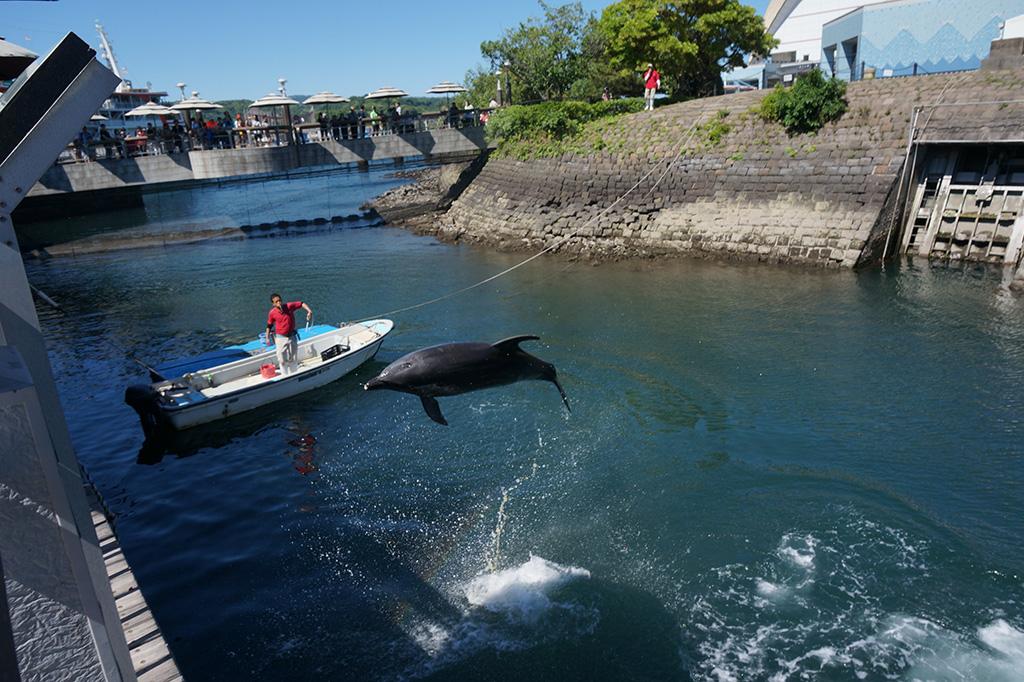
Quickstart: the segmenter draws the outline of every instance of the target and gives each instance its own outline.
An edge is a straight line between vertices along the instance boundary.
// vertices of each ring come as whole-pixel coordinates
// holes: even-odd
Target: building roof
[[[773,34],[777,31],[780,25],[785,21],[800,2],[802,0],[771,0],[765,12],[764,20],[767,32]]]
[[[766,30],[773,36],[791,16],[831,15],[831,19],[862,7],[891,1],[889,0],[771,0],[765,12],[764,19]]]

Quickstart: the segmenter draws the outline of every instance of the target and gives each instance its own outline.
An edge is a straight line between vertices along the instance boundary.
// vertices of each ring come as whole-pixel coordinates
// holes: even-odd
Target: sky
[[[399,87],[412,95],[421,95],[440,80],[462,82],[467,69],[484,63],[479,48],[481,41],[498,38],[504,30],[542,12],[536,0],[503,0],[468,2],[429,0],[297,0],[289,2],[202,0],[175,0],[171,3],[101,0],[0,0],[0,35],[43,56],[70,30],[98,49],[99,41],[94,25],[97,20],[104,26],[126,78],[138,87],[150,82],[153,88],[177,96],[176,82],[186,82],[188,93],[195,89],[206,99],[254,99],[278,89],[278,78],[286,78],[288,94],[307,95],[327,89],[343,95],[363,94],[383,86]],[[609,1],[581,0],[585,9],[600,13]],[[744,0],[762,15],[769,0]]]

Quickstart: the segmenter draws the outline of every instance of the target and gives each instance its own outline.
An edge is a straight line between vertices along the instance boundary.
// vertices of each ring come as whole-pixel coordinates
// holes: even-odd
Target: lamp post
[[[510,63],[507,59],[504,63],[504,69],[506,76],[507,104],[512,106],[513,100],[511,81],[511,67]]]
[[[292,121],[289,106],[285,104],[284,109],[285,124],[287,127],[287,138],[290,146],[295,150],[297,160],[299,153],[295,131]],[[282,97],[287,97],[286,86],[287,79],[281,77],[278,79],[279,87],[279,92]]]
[[[187,140],[191,141],[192,130],[191,129],[191,112],[187,109],[185,110],[186,124],[185,136]],[[176,87],[180,90],[181,96],[181,101],[184,101],[186,97],[185,94],[186,83],[182,82],[177,82]]]
[[[495,72],[496,78],[496,100],[499,107],[502,106],[504,97],[503,96],[503,90],[501,78],[502,72],[500,68]]]

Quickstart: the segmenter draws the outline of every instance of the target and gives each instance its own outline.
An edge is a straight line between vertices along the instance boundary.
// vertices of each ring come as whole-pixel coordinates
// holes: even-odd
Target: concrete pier
[[[282,173],[302,168],[347,164],[365,165],[372,161],[421,157],[437,157],[472,154],[488,148],[484,126],[459,129],[443,129],[349,140],[309,143],[296,146],[260,147],[199,151],[55,165],[48,169],[28,194],[27,201],[41,197],[80,192],[133,188],[158,188],[162,186],[187,185],[189,181],[218,179],[251,175]]]

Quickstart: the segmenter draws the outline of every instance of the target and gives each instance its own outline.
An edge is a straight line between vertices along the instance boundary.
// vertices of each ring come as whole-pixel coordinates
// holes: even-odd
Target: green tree
[[[579,2],[554,7],[541,0],[540,5],[545,15],[541,18],[532,17],[515,28],[506,30],[501,39],[482,42],[481,49],[483,56],[491,61],[492,70],[511,71],[514,99],[519,102],[565,98],[575,82],[585,76],[585,62],[583,58],[583,43],[592,19]]]
[[[464,85],[470,92],[466,95],[475,107],[486,107],[492,99],[497,99],[497,75],[483,65],[478,65],[465,73]]]
[[[636,74],[652,61],[661,73],[663,85],[670,94],[679,97],[711,95],[722,92],[721,71],[725,68],[743,66],[746,54],[766,55],[777,43],[765,30],[763,20],[752,7],[744,5],[738,0],[621,0],[605,8],[598,23],[598,29],[605,40],[607,61],[620,75],[634,74],[637,90],[642,87]]]

